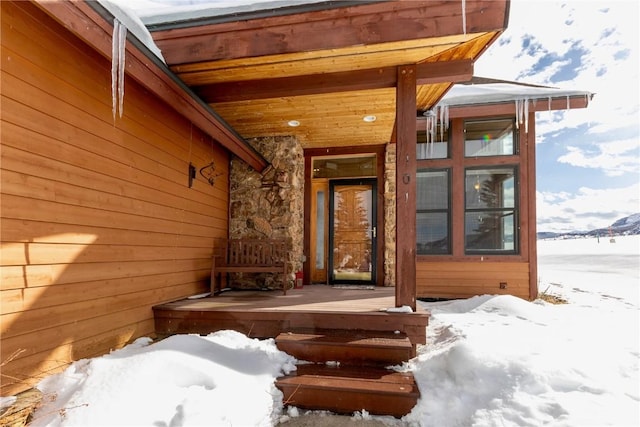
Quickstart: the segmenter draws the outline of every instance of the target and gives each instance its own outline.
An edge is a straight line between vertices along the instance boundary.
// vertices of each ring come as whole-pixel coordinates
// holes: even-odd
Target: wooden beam
[[[536,195],[537,190],[536,185],[536,152],[535,143],[536,139],[535,128],[535,113],[529,112],[529,131],[527,134],[527,144],[526,148],[527,152],[526,164],[521,165],[522,168],[527,168],[529,175],[528,184],[526,188],[528,200],[528,209],[526,213],[528,217],[528,226],[527,230],[528,236],[529,286],[529,299],[532,301],[538,297],[537,238],[537,219],[536,214],[537,210]],[[521,146],[521,150],[525,148]],[[525,216],[525,213],[520,214]]]
[[[135,46],[129,37],[126,47],[126,73],[181,114],[230,151],[258,171],[262,171],[269,163],[260,155],[227,124],[202,102],[165,66],[159,61]],[[35,4],[67,29],[85,42],[107,59],[111,60],[112,48],[112,23],[103,18],[95,9],[86,2],[54,2],[38,0]]]
[[[509,0],[466,0],[464,11],[460,2],[445,0],[385,1],[369,4],[287,15],[278,15],[260,19],[238,20],[231,22],[175,28],[154,32],[153,36],[169,65],[173,65],[215,60],[254,57],[327,49],[336,49],[353,46],[430,38],[451,35],[503,31],[507,25]]]
[[[205,85],[193,89],[206,103],[216,103],[320,94],[395,87],[397,83],[397,71],[395,66],[382,68],[279,78],[220,83]],[[473,75],[473,60],[456,60],[418,64],[416,69],[417,85],[447,82],[460,82],[469,81]]]
[[[397,112],[396,183],[396,306],[410,306],[415,312],[416,306],[416,160],[416,144],[417,132],[415,116],[416,110],[416,65],[407,65],[398,67],[397,104]]]

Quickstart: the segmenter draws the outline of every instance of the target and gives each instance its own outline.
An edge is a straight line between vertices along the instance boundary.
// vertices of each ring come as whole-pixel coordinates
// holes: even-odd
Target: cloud
[[[575,126],[579,121],[591,123],[590,132],[597,133],[638,122],[639,86],[639,61],[638,52],[639,37],[637,21],[640,6],[634,1],[598,2],[567,1],[563,2],[520,0],[512,0],[509,26],[498,43],[490,48],[476,63],[476,74],[485,76],[572,89],[588,90],[597,94],[584,113],[567,115],[573,119],[571,123],[559,122],[563,126]]]
[[[549,153],[561,151],[559,155],[537,158],[540,177],[561,164],[567,180],[539,181],[537,213],[539,231],[560,231],[583,230],[605,227],[620,218],[640,211],[639,185],[607,189],[605,182],[637,183],[640,172],[640,69],[639,49],[640,39],[638,21],[640,3],[635,0],[621,1],[551,1],[511,0],[509,26],[498,42],[490,47],[475,64],[476,75],[570,89],[586,90],[595,94],[587,108],[536,113],[536,143],[555,144],[544,149]]]
[[[620,176],[626,173],[640,173],[640,164],[638,161],[640,148],[637,139],[628,139],[619,141],[611,141],[597,144],[591,144],[587,147],[567,146],[567,153],[558,158],[558,162],[563,163],[582,168],[600,169],[608,176]]]
[[[537,192],[538,231],[561,232],[581,230],[586,231],[599,228],[606,228],[618,219],[640,212],[640,183],[628,187],[608,189],[594,189],[587,187],[582,187],[574,194],[567,192]]]

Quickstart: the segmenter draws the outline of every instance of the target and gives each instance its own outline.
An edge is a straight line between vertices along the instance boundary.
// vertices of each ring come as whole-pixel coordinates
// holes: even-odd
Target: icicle
[[[429,111],[425,112],[425,119],[426,117],[425,124],[425,133],[426,151],[426,157],[424,158],[429,158],[429,119],[428,115]]]
[[[126,40],[127,30],[126,26],[121,24],[119,30],[119,34],[118,59],[119,63],[118,65],[119,69],[118,84],[119,112],[120,119],[122,118],[123,112],[124,90],[125,80],[125,69],[126,47]]]
[[[112,91],[112,113],[114,122],[115,122],[117,106],[117,101],[116,96],[117,92],[118,70],[118,48],[119,44],[118,42],[120,22],[116,19],[114,19],[114,25],[112,39],[112,60],[111,75],[112,83],[111,87]]]
[[[586,107],[588,107],[590,99],[589,94],[585,94],[585,99]]]
[[[565,109],[570,110],[570,96],[568,95],[566,96],[567,102],[567,108]]]
[[[445,129],[448,130],[449,122],[449,106],[447,105],[444,106],[445,112],[444,122],[445,124]]]
[[[433,156],[434,132],[435,134],[434,128],[435,128],[434,124],[436,115],[436,113],[433,109],[426,112],[426,128],[425,128],[427,147],[427,158],[432,158]]]
[[[462,12],[462,20],[463,30],[463,34],[466,35],[466,0],[461,0]]]
[[[431,158],[433,149],[432,150],[433,145],[432,128],[432,123],[433,119],[432,115],[432,111],[429,111],[428,114],[426,122],[426,128],[427,154],[427,158]]]
[[[119,115],[121,119],[123,112],[124,88],[125,72],[126,40],[127,28],[118,20],[114,18],[114,25],[112,39],[112,67],[111,71],[112,83],[112,111],[114,122],[116,117],[116,111],[119,110]]]
[[[444,116],[445,108],[444,106],[440,106],[439,109],[439,113],[440,133],[440,140],[443,140],[444,136]]]
[[[553,121],[553,115],[551,107],[552,98],[550,95],[548,98],[548,104],[549,120],[552,121]]]
[[[528,121],[529,101],[528,99],[524,99],[524,112],[525,128],[525,132],[528,133]]]
[[[525,125],[525,131],[528,132],[528,122],[529,100],[526,98],[522,99],[516,99],[515,102],[516,127],[518,129],[523,122]]]

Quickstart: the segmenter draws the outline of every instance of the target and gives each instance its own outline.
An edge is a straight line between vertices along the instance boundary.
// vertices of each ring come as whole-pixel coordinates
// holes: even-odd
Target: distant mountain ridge
[[[548,232],[537,232],[537,239],[563,238],[590,237],[605,237],[611,235],[615,236],[624,235],[640,235],[640,213],[637,213],[617,220],[607,228],[601,228],[588,231],[576,231],[560,233]]]

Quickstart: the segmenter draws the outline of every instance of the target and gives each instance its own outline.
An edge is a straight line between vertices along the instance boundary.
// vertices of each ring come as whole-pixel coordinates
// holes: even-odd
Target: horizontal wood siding
[[[31,385],[42,375],[57,371],[72,361],[109,352],[141,336],[154,334],[152,305],[207,291],[214,238],[227,238],[228,218],[228,154],[195,126],[128,76],[125,81],[124,113],[121,119],[112,117],[111,64],[29,2],[2,2],[2,41],[1,100],[2,104],[0,264],[2,395],[14,393]],[[192,163],[199,169],[214,160],[221,175],[212,188],[200,174],[188,189],[188,163]]]
[[[417,298],[468,298],[476,295],[491,294],[508,294],[517,296],[529,300],[529,264],[525,262],[454,261],[456,262],[439,261],[431,262],[419,260],[417,264],[416,278],[417,284]],[[506,288],[501,288],[501,283],[506,283]]]

